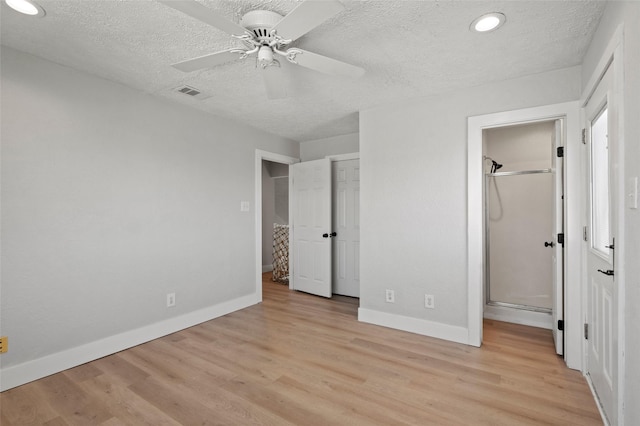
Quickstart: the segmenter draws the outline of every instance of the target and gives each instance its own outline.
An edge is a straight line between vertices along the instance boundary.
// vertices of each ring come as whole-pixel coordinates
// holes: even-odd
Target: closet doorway
[[[263,159],[262,164],[262,272],[272,272],[272,280],[288,285],[289,277],[289,262],[288,258],[289,232],[289,165]]]
[[[255,286],[256,303],[262,301],[262,274],[273,269],[273,246],[274,224],[280,221],[290,221],[291,215],[291,204],[288,200],[289,196],[290,178],[288,174],[290,165],[301,161],[297,158],[260,150],[256,150],[254,166],[255,186],[254,202],[255,208],[255,269],[256,273]],[[287,198],[286,204],[282,206],[282,199]],[[286,185],[286,195],[282,193]],[[289,289],[291,284],[289,279]]]

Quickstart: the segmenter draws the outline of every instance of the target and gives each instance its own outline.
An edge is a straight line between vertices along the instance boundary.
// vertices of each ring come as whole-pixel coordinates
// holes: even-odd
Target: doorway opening
[[[287,285],[289,281],[289,173],[288,164],[279,163],[262,159],[262,273],[270,272],[271,280]]]
[[[288,175],[289,165],[299,163],[300,159],[283,155],[260,150],[256,150],[254,167],[255,185],[255,228],[256,232],[255,253],[255,269],[256,273],[255,284],[255,291],[258,302],[262,301],[262,281],[264,272],[272,273],[274,268],[273,253],[273,240],[275,225],[286,226],[283,222],[288,222],[291,215],[291,209],[289,201],[289,195],[290,179]],[[290,265],[287,265],[288,259],[279,258],[279,269],[281,282],[286,283],[285,279],[288,275],[287,270],[290,270]],[[288,280],[289,288],[291,288],[291,284]],[[285,248],[288,252],[288,243]]]
[[[560,152],[557,148],[563,146],[561,120],[551,120],[487,129],[483,130],[484,188],[484,230],[485,234],[484,267],[485,318],[550,329],[554,328],[553,323],[563,319],[563,194],[562,157],[557,157]],[[563,343],[558,341],[558,353],[562,353]]]
[[[582,328],[575,325],[582,323],[582,311],[581,307],[582,293],[580,276],[582,228],[581,173],[581,149],[579,107],[579,102],[568,102],[563,103],[468,117],[467,178],[468,198],[467,224],[468,306],[468,330],[467,343],[474,346],[482,346],[484,312],[486,304],[485,291],[485,223],[484,200],[485,172],[490,171],[492,163],[482,159],[486,152],[483,140],[483,131],[490,129],[552,121],[563,123],[559,130],[563,140],[564,154],[562,167],[564,200],[563,231],[564,248],[563,253],[563,263],[564,292],[556,301],[562,300],[563,322],[552,320],[553,331],[556,336],[561,335],[555,342],[564,342],[563,357],[568,367],[582,370]],[[495,159],[498,164],[506,164],[499,159]],[[493,171],[498,172],[506,170],[502,168]],[[565,320],[569,326],[564,328]],[[558,243],[557,235],[554,244]]]

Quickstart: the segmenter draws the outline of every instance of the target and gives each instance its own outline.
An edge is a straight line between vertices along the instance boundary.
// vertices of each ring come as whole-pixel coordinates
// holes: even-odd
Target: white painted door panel
[[[615,102],[612,89],[613,83],[612,67],[609,67],[585,108],[588,161],[586,168],[588,172],[588,195],[589,233],[587,249],[587,319],[589,330],[587,344],[587,370],[598,398],[607,417],[612,424],[616,423],[615,415],[616,405],[615,398],[617,383],[617,293],[614,271],[616,219],[615,164],[617,141],[617,128],[615,118]]]
[[[555,244],[553,248],[552,261],[553,268],[552,277],[552,330],[557,355],[563,355],[564,351],[564,332],[558,328],[559,321],[563,321],[564,317],[564,280],[563,265],[564,245],[558,241],[558,234],[564,232],[564,208],[563,157],[557,157],[557,148],[563,145],[563,129],[561,120],[555,120],[554,144],[553,145],[556,152],[552,153],[552,165],[554,186],[553,201],[553,228]]]
[[[354,297],[359,297],[360,282],[359,277],[359,247],[360,239],[359,216],[359,193],[360,189],[359,172],[359,159],[336,161],[332,163],[333,211],[333,225],[337,235],[333,239],[333,293]]]
[[[292,177],[292,199],[294,214],[293,221],[292,265],[292,289],[330,298],[332,293],[331,270],[331,162],[327,159],[312,161],[299,163],[290,166],[290,173]]]

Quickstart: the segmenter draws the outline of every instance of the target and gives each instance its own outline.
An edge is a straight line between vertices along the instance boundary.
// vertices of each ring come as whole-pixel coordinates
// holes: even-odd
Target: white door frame
[[[360,159],[360,154],[359,152],[355,152],[353,153],[341,154],[333,155],[329,155],[325,156],[325,158],[330,159],[332,162],[337,161],[343,161],[347,160]]]
[[[254,190],[255,194],[254,204],[255,218],[255,231],[256,229],[255,248],[256,294],[258,303],[262,301],[262,161],[265,160],[285,164],[292,164],[300,162],[299,158],[292,157],[284,155],[256,149],[255,154],[255,166],[254,170],[255,180],[255,186]],[[289,209],[289,218],[292,218],[290,204]],[[288,284],[291,286],[291,282]]]
[[[565,123],[565,263],[564,313],[565,323],[565,361],[570,368],[582,370],[582,317],[581,290],[581,263],[580,252],[582,233],[581,209],[582,205],[581,176],[579,103],[577,101],[478,116],[468,117],[468,209],[467,213],[468,275],[468,344],[480,347],[482,340],[484,298],[483,258],[484,236],[483,205],[483,129],[536,122],[563,119]],[[567,301],[575,301],[571,305]]]
[[[614,267],[616,275],[616,283],[618,294],[617,302],[618,306],[617,319],[618,324],[617,347],[617,388],[613,390],[617,405],[614,420],[621,423],[624,419],[625,359],[625,274],[624,265],[626,240],[624,216],[626,195],[624,185],[624,93],[623,86],[624,78],[623,37],[624,25],[620,24],[609,41],[593,72],[584,88],[580,101],[581,113],[581,123],[584,123],[584,108],[593,94],[599,82],[609,66],[613,67],[613,83],[618,113],[618,155],[615,160],[619,165],[613,172],[617,174],[618,187],[614,189],[617,199],[617,225],[615,250],[617,259],[622,259]],[[582,322],[587,323],[587,296],[583,293],[582,304],[583,315]],[[586,195],[587,187],[587,171],[583,169],[581,178],[583,185],[580,190]],[[583,355],[582,364],[586,370],[587,341],[583,339],[582,343]],[[582,223],[587,224],[586,201],[582,206]],[[583,255],[586,260],[587,242],[583,242]],[[582,265],[582,274],[586,278],[586,261]],[[587,375],[587,379],[593,393],[592,383]],[[598,404],[601,414],[605,420],[601,407]]]

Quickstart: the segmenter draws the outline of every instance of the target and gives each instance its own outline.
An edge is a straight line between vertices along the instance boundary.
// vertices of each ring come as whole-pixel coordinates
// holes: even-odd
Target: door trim
[[[614,390],[615,408],[613,423],[619,422],[624,419],[625,359],[625,288],[625,271],[624,267],[625,251],[625,224],[624,220],[626,195],[624,189],[624,92],[623,88],[624,80],[624,60],[623,55],[624,25],[620,24],[613,33],[583,91],[580,101],[581,125],[585,120],[583,108],[586,106],[608,68],[613,67],[613,82],[618,120],[618,148],[616,161],[618,166],[615,172],[617,208],[616,258],[620,259],[614,267],[616,271],[616,284],[618,292],[617,302],[618,306],[617,319],[618,326],[617,345],[617,385]],[[605,424],[607,421],[588,374],[586,377]],[[587,322],[588,303],[586,292],[582,297],[583,322]],[[586,374],[587,341],[582,339],[582,363]],[[582,169],[582,193],[586,195],[587,187],[587,171]],[[583,223],[587,224],[586,202],[584,201],[581,212]],[[586,261],[581,268],[582,276],[586,278]],[[583,242],[583,248],[582,252],[586,260],[587,244]]]
[[[483,149],[482,142],[484,129],[535,122],[564,119],[565,125],[566,160],[565,165],[565,232],[566,236],[564,306],[566,324],[582,324],[582,304],[578,303],[568,304],[568,300],[581,301],[581,263],[579,247],[582,236],[581,202],[581,166],[579,132],[579,102],[570,102],[491,114],[468,117],[468,177],[467,221],[468,321],[469,345],[480,346],[482,342],[482,327],[484,300],[483,293],[484,280],[483,275],[484,220],[483,213]],[[565,361],[570,368],[582,370],[581,328],[574,325],[565,329]]]
[[[328,155],[324,157],[327,159],[330,159],[332,162],[337,161],[344,161],[349,160],[360,159],[360,153],[358,152],[354,152],[354,153],[332,155]]]
[[[257,296],[257,302],[262,302],[262,161],[265,160],[283,164],[294,164],[300,162],[299,158],[292,157],[262,150],[256,148],[255,152],[254,175],[255,179],[254,194],[254,213],[255,229],[255,255],[256,287],[255,292]],[[291,219],[291,202],[289,208],[289,216]],[[289,190],[291,196],[291,184]],[[289,285],[291,289],[291,279]]]

